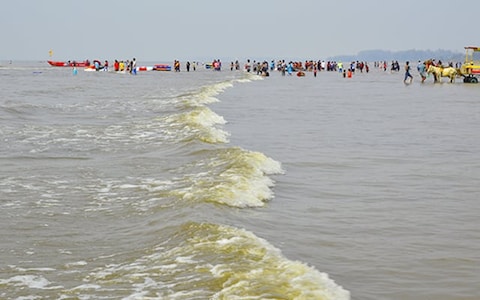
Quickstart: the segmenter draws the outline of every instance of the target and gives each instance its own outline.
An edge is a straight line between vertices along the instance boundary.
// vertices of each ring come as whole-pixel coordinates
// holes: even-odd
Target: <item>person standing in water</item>
[[[421,62],[419,59],[417,67],[417,71],[418,71],[421,77],[421,81],[423,84],[426,78],[426,67],[425,62]]]
[[[410,84],[413,80],[413,76],[410,73],[410,69],[411,69],[409,65],[409,61],[407,61],[405,65],[405,76],[404,81],[405,85],[407,83],[407,79],[411,79],[409,81]]]
[[[138,74],[137,73],[136,64],[136,58],[132,58],[134,59],[131,61],[130,73],[134,75]]]
[[[73,75],[77,75],[78,73],[75,61],[73,64]]]

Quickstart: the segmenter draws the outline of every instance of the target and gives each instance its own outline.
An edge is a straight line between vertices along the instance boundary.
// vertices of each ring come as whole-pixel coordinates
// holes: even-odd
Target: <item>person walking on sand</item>
[[[409,61],[406,61],[405,68],[405,74],[404,83],[407,84],[407,79],[411,79],[409,81],[409,83],[412,83],[413,79],[413,77],[410,73],[410,68],[411,70],[409,63]]]

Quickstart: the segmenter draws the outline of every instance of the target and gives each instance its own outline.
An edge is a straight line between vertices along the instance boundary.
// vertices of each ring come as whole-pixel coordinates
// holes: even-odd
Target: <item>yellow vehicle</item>
[[[480,47],[467,46],[469,47],[464,47],[466,51],[465,61],[462,65],[459,71],[459,74],[464,77],[464,83],[478,83],[478,79],[476,76],[480,74]],[[478,60],[474,60],[474,53],[479,53],[476,58]]]

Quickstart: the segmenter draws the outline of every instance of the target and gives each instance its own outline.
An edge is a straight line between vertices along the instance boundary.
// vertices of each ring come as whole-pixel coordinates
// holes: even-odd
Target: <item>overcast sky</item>
[[[126,59],[135,57],[140,61],[198,60],[212,58],[227,58],[243,60],[249,58],[319,59],[334,55],[355,54],[360,51],[376,49],[397,51],[414,49],[421,50],[433,50],[442,49],[463,52],[463,47],[469,45],[480,46],[480,36],[478,32],[480,9],[480,0],[401,0],[183,0],[2,0],[0,23],[0,60],[49,60],[49,49],[53,50],[53,59],[63,60],[104,59]]]

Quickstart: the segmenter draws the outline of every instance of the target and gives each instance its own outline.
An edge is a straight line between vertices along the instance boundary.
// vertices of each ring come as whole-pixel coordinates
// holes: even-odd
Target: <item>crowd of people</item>
[[[363,61],[356,61],[349,63],[347,69],[342,62],[318,60],[318,61],[311,60],[301,61],[289,61],[287,64],[286,60],[271,60],[270,62],[264,61],[255,61],[251,62],[248,58],[243,68],[247,72],[252,72],[261,75],[268,76],[270,71],[280,71],[284,75],[291,75],[295,72],[302,72],[299,74],[304,74],[304,72],[313,72],[314,76],[321,71],[346,73],[347,70],[354,72],[358,69],[362,74],[364,71],[368,73],[370,69],[368,63]],[[231,70],[238,70],[240,69],[238,61],[234,62],[231,62]]]
[[[277,71],[284,75],[291,75],[295,73],[299,76],[305,76],[305,72],[312,72],[315,77],[318,72],[338,72],[349,78],[356,72],[365,73],[369,73],[370,67],[366,61],[353,61],[347,64],[342,62],[319,60],[291,61],[287,62],[284,60],[259,61],[247,59],[242,67],[239,60],[230,61],[230,71],[243,71],[263,76],[269,76],[270,72]],[[131,60],[115,60],[113,66],[114,72],[127,72],[133,74],[137,73],[137,66],[136,57]],[[416,68],[423,84],[427,77],[427,69],[430,64],[441,68],[445,67],[440,60],[431,59],[426,61],[419,60]],[[374,68],[385,71],[390,67],[390,72],[400,72],[400,63],[396,60],[392,60],[391,63],[384,61],[377,61],[373,62]],[[217,71],[221,71],[222,67],[222,63],[220,59],[216,59],[209,63],[202,64],[208,69]],[[408,60],[404,66],[405,73],[404,82],[409,83],[413,82],[412,68]],[[99,60],[94,60],[93,66],[97,71],[101,70],[108,71],[109,65],[107,60],[102,64]],[[199,63],[195,61],[185,61],[185,69],[188,73],[192,68],[195,72]],[[173,65],[175,72],[181,72],[181,62],[178,60],[174,60]],[[462,64],[456,62],[455,67],[460,68]],[[452,68],[454,64],[450,62],[448,66]]]
[[[136,59],[134,58],[131,60],[119,60],[115,59],[114,61],[113,68],[115,72],[126,72],[134,74],[136,74]],[[97,71],[109,71],[109,62],[110,61],[106,60],[102,63],[102,62],[98,60],[94,60],[92,65],[89,60],[86,60],[85,66],[88,67],[95,69]]]
[[[115,72],[124,72],[124,71],[132,74],[136,74],[136,58],[131,59],[133,60],[120,60],[115,59],[113,67]],[[108,64],[108,61],[105,62]]]

